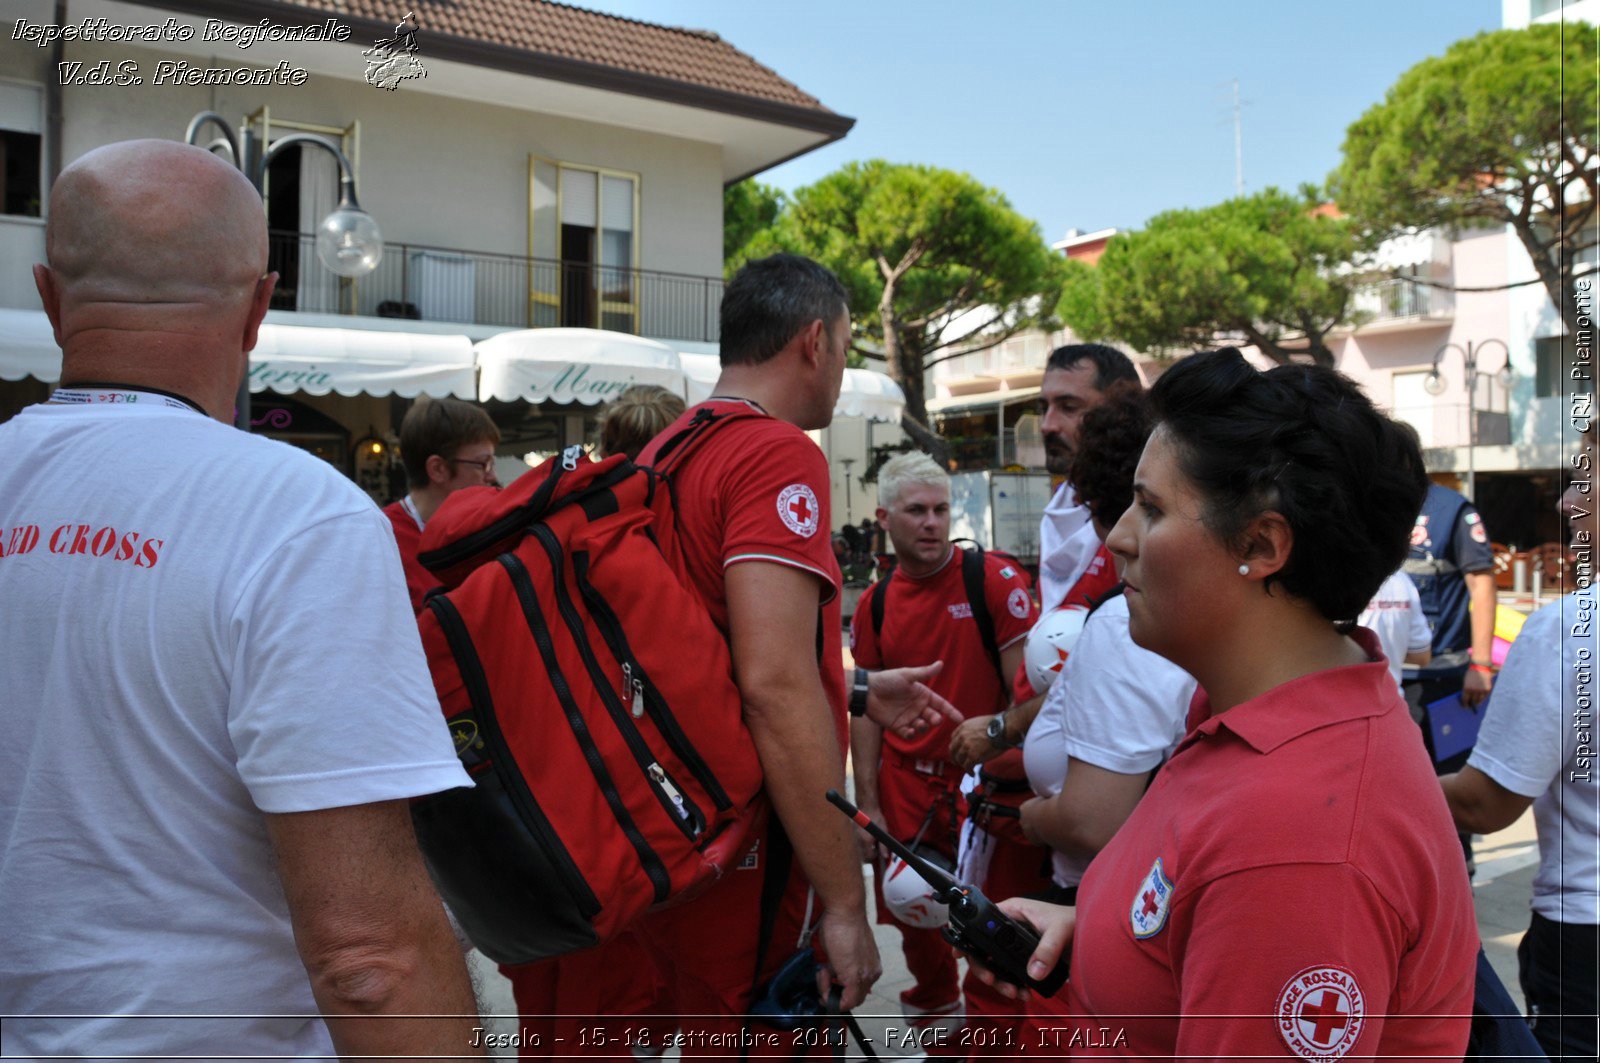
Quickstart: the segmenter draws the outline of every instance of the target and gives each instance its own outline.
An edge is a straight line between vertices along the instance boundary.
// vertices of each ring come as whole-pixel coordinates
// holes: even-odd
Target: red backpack
[[[477,487],[454,493],[427,524],[419,560],[446,585],[430,595],[419,619],[424,649],[456,750],[476,786],[423,797],[412,804],[417,836],[435,883],[474,945],[499,963],[522,964],[602,944],[650,909],[688,898],[712,883],[742,854],[750,829],[765,812],[761,771],[742,711],[727,644],[699,599],[682,582],[662,552],[672,533],[671,500],[664,473],[633,465],[620,455],[595,463],[571,447],[500,491]],[[719,426],[739,415],[706,416],[669,441],[659,465],[669,469]]]

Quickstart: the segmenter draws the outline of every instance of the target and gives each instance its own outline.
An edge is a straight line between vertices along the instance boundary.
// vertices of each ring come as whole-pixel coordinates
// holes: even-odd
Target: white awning
[[[0,309],[0,379],[18,381],[30,376],[46,383],[54,383],[59,380],[62,354],[54,339],[53,330],[45,313],[41,310]]]
[[[999,390],[965,395],[936,398],[927,402],[927,408],[930,413],[989,407],[997,408],[1001,405],[1012,405],[1033,400],[1040,394],[1041,388],[1036,386],[1006,390]]]
[[[686,377],[677,352],[662,343],[627,334],[583,328],[547,328],[501,333],[478,343],[475,348],[480,375],[478,395],[481,400],[574,403],[593,405],[610,400],[633,385],[658,385],[683,395]]]
[[[476,395],[472,340],[463,335],[453,335],[263,324],[257,348],[250,355],[250,391],[263,392],[355,395],[362,393],[380,396],[394,394],[411,399],[423,393],[436,397],[452,396],[470,401]]]
[[[899,422],[905,405],[903,389],[886,375],[872,370],[847,368],[834,411],[834,417],[864,417],[874,421]],[[692,404],[703,401],[709,397],[721,371],[720,360],[716,355],[682,353],[680,357],[687,376],[688,386],[687,400]]]
[[[885,374],[865,369],[847,368],[834,413],[835,417],[847,416],[862,417],[875,421],[900,422],[905,405],[905,397],[901,387]]]
[[[471,399],[476,392],[471,340],[463,336],[263,324],[256,349],[250,355],[250,390],[283,393],[400,395],[408,398],[423,394]],[[62,358],[44,311],[0,309],[0,379],[20,380],[30,375],[49,384],[58,381]]]

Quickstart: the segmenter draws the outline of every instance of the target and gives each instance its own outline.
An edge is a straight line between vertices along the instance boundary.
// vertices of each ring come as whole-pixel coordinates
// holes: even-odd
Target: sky
[[[849,161],[876,157],[961,170],[1000,191],[1054,243],[1069,229],[1136,228],[1163,209],[1212,205],[1236,194],[1233,79],[1240,83],[1244,191],[1322,182],[1337,165],[1345,129],[1409,67],[1460,39],[1500,26],[1501,0],[968,0],[808,0],[805,4],[734,0],[577,0],[580,6],[659,23],[711,30],[857,123],[844,139],[758,176],[787,190],[812,182]]]

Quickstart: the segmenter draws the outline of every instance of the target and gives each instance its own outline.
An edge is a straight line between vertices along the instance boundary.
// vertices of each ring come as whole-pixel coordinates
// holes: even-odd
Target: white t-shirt
[[[1169,661],[1136,645],[1130,636],[1127,600],[1120,594],[1093,611],[1057,680],[1052,684],[1026,736],[1023,761],[1031,787],[1042,796],[1054,796],[1062,791],[1070,757],[1121,774],[1140,774],[1156,768],[1184,736],[1187,712],[1198,683],[1192,676]],[[1053,877],[1059,886],[1077,886],[1089,864],[1089,859],[1053,853]]]
[[[1404,659],[1407,654],[1432,648],[1432,632],[1423,611],[1415,584],[1403,570],[1396,570],[1380,587],[1372,600],[1358,618],[1358,624],[1373,631],[1377,637],[1398,687],[1401,682]]]
[[[431,685],[389,523],[359,489],[323,461],[285,444],[252,437],[191,411],[144,405],[34,405],[0,430],[0,817],[0,1014],[108,1017],[5,1020],[7,1054],[164,1055],[216,1051],[236,1055],[330,1055],[332,1048],[297,951],[263,816],[404,798],[470,784],[456,757]]]
[[[1596,637],[1597,594],[1593,587],[1574,593],[1535,612],[1522,627],[1498,677],[1469,763],[1506,789],[1532,799],[1541,861],[1533,882],[1533,910],[1553,921],[1576,924],[1600,924],[1600,786],[1596,779],[1594,731],[1594,671],[1600,650]]]

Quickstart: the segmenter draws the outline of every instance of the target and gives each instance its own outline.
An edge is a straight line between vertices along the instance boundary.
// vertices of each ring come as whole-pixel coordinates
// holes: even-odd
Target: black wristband
[[[869,688],[870,671],[859,667],[854,670],[853,683],[849,698],[849,712],[852,717],[864,717],[866,713]]]

